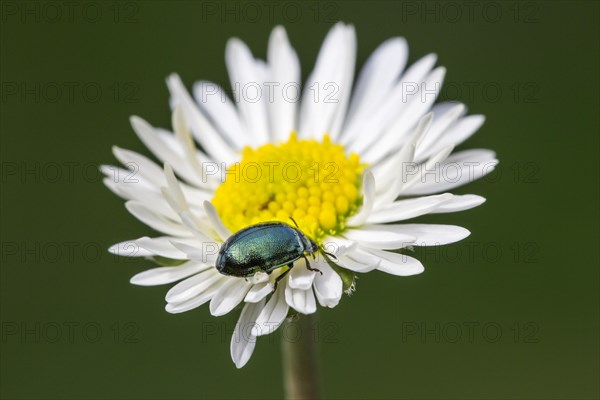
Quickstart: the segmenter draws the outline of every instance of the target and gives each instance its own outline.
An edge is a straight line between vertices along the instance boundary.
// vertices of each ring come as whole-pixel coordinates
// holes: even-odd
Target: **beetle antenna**
[[[300,229],[297,223],[293,217],[291,216],[289,216],[289,217],[297,228]]]

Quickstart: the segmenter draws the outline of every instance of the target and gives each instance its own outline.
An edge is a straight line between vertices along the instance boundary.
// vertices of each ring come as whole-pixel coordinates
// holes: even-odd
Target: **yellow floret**
[[[226,226],[234,232],[253,224],[270,221],[278,221],[291,224],[290,217],[294,218],[303,232],[318,242],[327,235],[339,233],[345,229],[345,220],[357,210],[361,203],[360,189],[364,167],[357,154],[346,154],[342,145],[333,144],[327,134],[322,141],[312,140],[299,140],[293,132],[288,141],[280,144],[268,144],[255,149],[249,147],[243,148],[241,161],[228,169],[225,182],[219,186],[212,201]]]

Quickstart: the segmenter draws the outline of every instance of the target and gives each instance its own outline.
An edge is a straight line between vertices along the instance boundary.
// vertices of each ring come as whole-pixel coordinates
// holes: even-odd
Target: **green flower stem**
[[[304,315],[300,314],[291,321],[287,319],[283,330],[284,334],[282,341],[283,371],[284,376],[285,398],[289,400],[294,399],[319,399],[319,393],[317,351],[317,345],[314,334],[316,319],[316,314]]]

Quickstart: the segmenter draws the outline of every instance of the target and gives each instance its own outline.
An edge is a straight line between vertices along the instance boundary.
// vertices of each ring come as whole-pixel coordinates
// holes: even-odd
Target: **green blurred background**
[[[302,62],[304,79],[310,72],[323,37],[337,19],[353,23],[357,29],[359,66],[380,42],[397,34],[408,38],[411,62],[432,51],[449,70],[442,98],[463,101],[473,113],[486,114],[486,124],[462,148],[488,148],[496,150],[501,163],[496,174],[455,191],[480,194],[489,199],[484,205],[468,212],[428,217],[419,221],[465,225],[473,234],[462,243],[416,252],[427,268],[423,275],[403,279],[376,272],[360,277],[357,292],[334,309],[321,311],[315,333],[320,346],[323,395],[328,398],[544,399],[599,398],[598,137],[599,6],[597,2],[411,2],[371,1],[270,3],[168,1],[51,3],[2,1],[1,29],[1,231],[2,235],[1,302],[2,329],[0,391],[2,398],[281,398],[280,332],[260,340],[248,366],[237,371],[229,356],[229,341],[238,313],[219,318],[210,317],[207,306],[177,316],[163,311],[166,287],[142,288],[128,284],[130,276],[150,266],[146,261],[117,259],[105,252],[115,242],[154,233],[127,213],[122,201],[104,187],[95,166],[114,162],[112,144],[149,154],[128,125],[128,117],[136,113],[158,127],[171,125],[165,76],[177,71],[188,86],[200,78],[227,84],[223,55],[226,41],[231,36],[241,37],[263,59],[271,27],[284,24]]]

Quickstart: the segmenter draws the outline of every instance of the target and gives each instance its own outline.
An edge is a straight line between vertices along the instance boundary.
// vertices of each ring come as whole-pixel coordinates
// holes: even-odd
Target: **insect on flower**
[[[266,60],[258,60],[239,38],[229,40],[224,53],[232,88],[277,83],[285,87],[304,87],[300,101],[290,102],[286,92],[275,91],[273,101],[262,95],[257,101],[244,97],[214,96],[225,89],[206,80],[195,83],[192,96],[176,73],[166,80],[171,98],[173,132],[153,126],[138,116],[130,118],[133,129],[159,162],[132,151],[115,147],[114,154],[125,167],[136,166],[137,184],[113,180],[114,167],[102,166],[106,186],[126,200],[126,207],[134,216],[160,233],[156,236],[123,241],[112,246],[110,251],[119,255],[150,258],[164,264],[133,275],[130,283],[143,286],[175,284],[166,292],[166,311],[175,314],[189,311],[208,303],[212,316],[223,316],[242,306],[231,343],[231,356],[237,368],[243,367],[253,354],[258,337],[273,333],[287,318],[290,310],[306,315],[316,313],[318,307],[337,307],[344,293],[352,292],[357,275],[378,271],[395,276],[410,276],[422,273],[425,266],[410,253],[414,247],[446,245],[467,238],[469,230],[457,225],[421,223],[413,219],[424,215],[460,212],[482,205],[486,198],[472,194],[454,194],[450,191],[492,172],[498,162],[494,151],[483,149],[454,150],[478,130],[485,118],[481,115],[467,115],[466,105],[455,102],[436,102],[447,69],[435,65],[438,57],[429,53],[408,67],[408,45],[401,36],[388,39],[373,52],[355,79],[357,41],[353,25],[336,23],[325,38],[314,69],[302,86],[300,61],[282,26],[275,27],[270,35]],[[317,101],[310,89],[335,82],[338,102]],[[407,94],[408,83],[415,83],[416,92]],[[458,171],[456,177],[444,173],[449,169]],[[335,165],[335,176],[331,179],[331,165]],[[335,257],[324,249],[335,249]],[[296,227],[287,223],[292,216]]]
[[[268,274],[279,268],[288,267],[285,271],[275,279],[273,290],[276,290],[278,282],[286,276],[294,266],[296,260],[303,258],[308,270],[323,274],[321,270],[311,267],[306,255],[311,255],[315,259],[315,253],[320,250],[332,257],[336,256],[323,250],[300,230],[295,220],[290,217],[296,226],[296,228],[281,222],[271,222],[256,224],[243,229],[233,235],[221,246],[216,263],[216,267],[219,272],[225,275],[240,277],[248,277],[258,272],[264,272]]]

